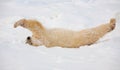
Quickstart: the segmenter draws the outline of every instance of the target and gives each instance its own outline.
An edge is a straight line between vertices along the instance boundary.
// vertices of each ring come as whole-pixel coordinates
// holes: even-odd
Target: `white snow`
[[[120,8],[119,10],[120,4],[120,0],[0,0],[0,11],[1,9],[0,16],[0,70],[120,70],[120,33]],[[92,27],[99,25],[103,23],[107,23],[111,17],[113,17],[117,19],[116,27],[115,30],[106,35],[97,42],[97,43],[90,46],[83,46],[79,48],[75,49],[54,47],[55,48],[46,48],[45,46],[35,47],[25,44],[25,40],[27,36],[31,36],[31,32],[21,27],[15,29],[13,26],[16,21],[22,18],[32,19],[36,19],[41,22],[45,27],[52,28],[56,27],[55,28],[59,27],[60,28],[64,28],[74,30],[79,30]]]

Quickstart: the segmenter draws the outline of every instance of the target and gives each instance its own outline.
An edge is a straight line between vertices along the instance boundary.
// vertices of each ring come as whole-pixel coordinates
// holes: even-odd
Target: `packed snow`
[[[120,0],[0,0],[0,11],[1,9],[0,16],[0,70],[120,70],[120,7]],[[44,46],[34,47],[27,44],[25,44],[25,40],[27,37],[32,35],[32,33],[28,30],[21,27],[15,28],[13,28],[14,23],[21,18],[31,19],[35,19],[41,22],[45,27],[50,28],[63,28],[73,30],[82,30],[82,29],[94,27],[101,24],[109,22],[110,18],[116,18],[117,21],[115,30],[114,30],[106,35],[97,42],[95,44],[88,46],[82,46],[79,48],[74,49],[72,48],[62,48],[55,46],[57,47],[51,48],[47,48]]]

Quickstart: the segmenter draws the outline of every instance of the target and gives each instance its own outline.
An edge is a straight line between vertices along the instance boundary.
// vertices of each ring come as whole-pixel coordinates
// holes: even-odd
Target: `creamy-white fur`
[[[27,39],[27,43],[32,43],[31,45],[36,46],[45,45],[46,47],[50,47],[59,46],[65,48],[77,48],[84,45],[89,45],[94,43],[98,40],[103,36],[114,29],[115,27],[116,20],[114,19],[115,18],[111,19],[109,23],[103,24],[96,27],[86,29],[78,31],[74,31],[65,29],[61,29],[57,28],[53,29],[47,29],[43,26],[42,25],[41,23],[35,20],[32,20],[22,19],[16,22],[14,25],[15,28],[19,26],[21,26],[28,29],[33,33],[32,37],[30,37],[31,39],[30,38],[29,42],[28,41]]]

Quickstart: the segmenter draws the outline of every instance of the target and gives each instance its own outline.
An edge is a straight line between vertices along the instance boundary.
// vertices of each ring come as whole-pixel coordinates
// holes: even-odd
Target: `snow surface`
[[[1,9],[0,16],[0,70],[120,70],[120,18],[120,0],[0,0],[0,11]],[[32,19],[36,19],[43,23],[44,27],[52,28],[56,27],[69,29],[74,30],[79,30],[92,27],[99,25],[103,23],[107,23],[111,17],[113,17],[117,19],[116,27],[115,30],[111,32],[99,40],[97,43],[90,46],[83,46],[79,48],[75,49],[54,47],[55,48],[46,48],[45,46],[35,47],[25,44],[25,40],[27,36],[31,36],[31,32],[21,27],[15,29],[13,28],[13,24],[18,20],[22,18]]]

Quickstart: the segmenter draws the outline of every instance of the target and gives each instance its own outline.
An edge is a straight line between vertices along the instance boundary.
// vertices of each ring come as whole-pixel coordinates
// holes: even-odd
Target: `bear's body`
[[[92,28],[86,29],[79,31],[75,31],[63,29],[56,28],[54,29],[47,29],[43,26],[42,25],[41,23],[35,20],[30,20],[22,19],[18,21],[17,21],[14,26],[14,27],[21,26],[28,29],[33,33],[32,37],[29,37],[29,39],[27,39],[27,43],[28,43],[34,46],[45,45],[46,47],[50,47],[59,46],[65,48],[79,48],[80,46],[93,44],[94,43],[97,41],[103,36],[114,29],[115,27],[115,23],[116,23],[115,19],[111,19],[109,23],[103,24],[99,26]]]

